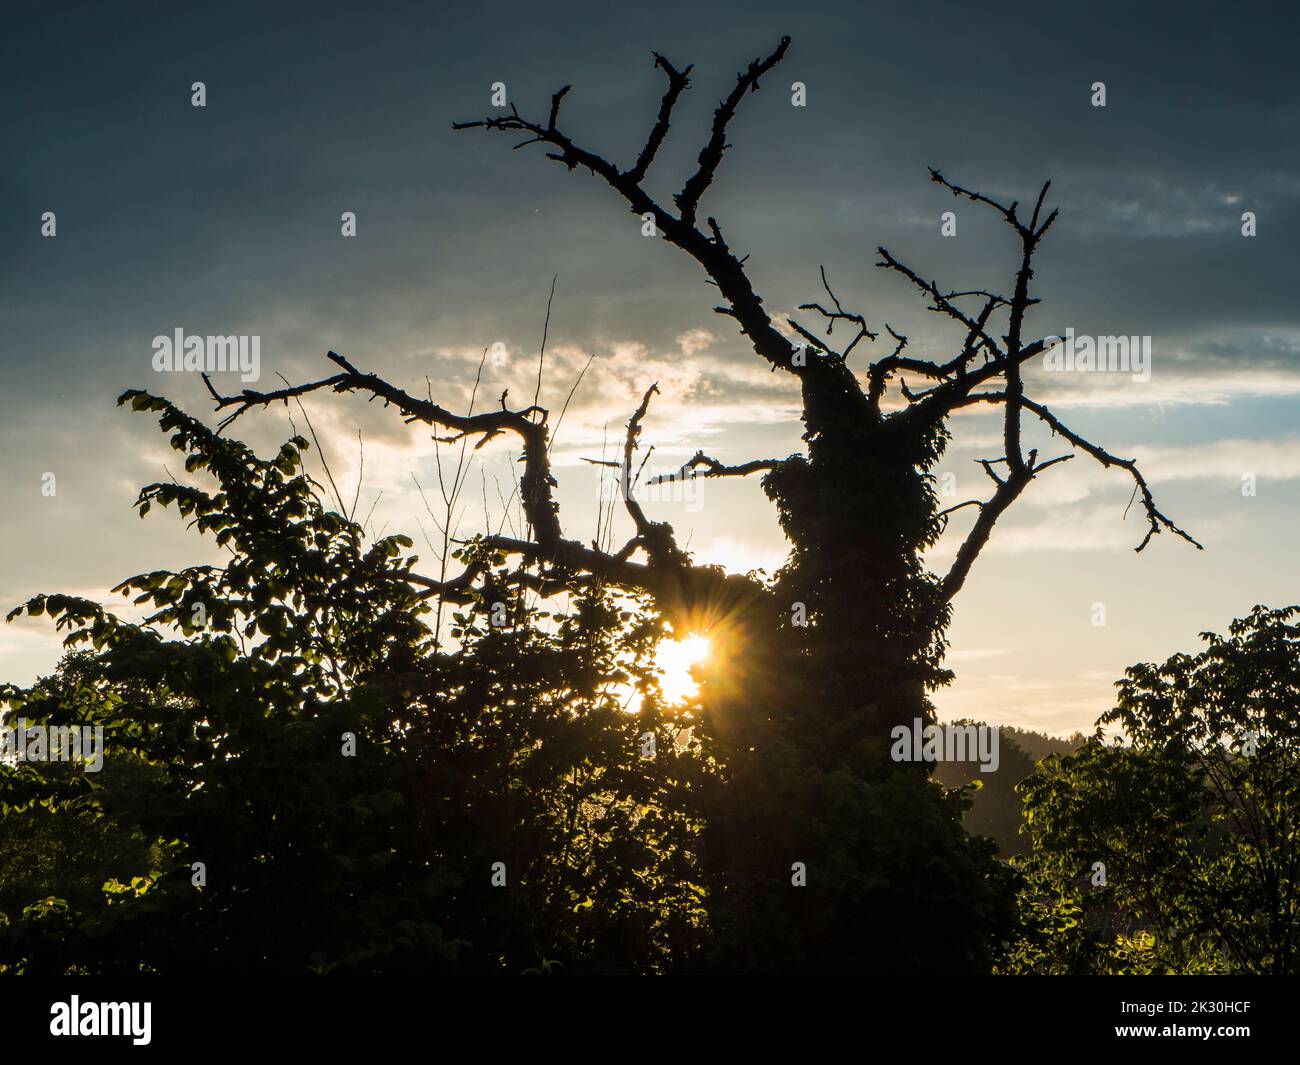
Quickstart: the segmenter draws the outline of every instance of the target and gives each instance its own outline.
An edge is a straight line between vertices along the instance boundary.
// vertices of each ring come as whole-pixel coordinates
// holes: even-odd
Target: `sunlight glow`
[[[655,661],[658,668],[662,671],[661,686],[665,700],[670,704],[680,703],[696,696],[699,690],[698,685],[691,673],[692,666],[704,661],[710,653],[711,645],[708,637],[692,634],[679,639],[663,639],[656,648]]]

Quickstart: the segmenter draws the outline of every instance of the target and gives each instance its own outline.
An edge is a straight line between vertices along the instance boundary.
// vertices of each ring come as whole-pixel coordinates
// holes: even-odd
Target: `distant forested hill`
[[[1029,853],[1028,840],[1019,833],[1023,817],[1023,804],[1014,788],[1033,771],[1038,761],[1049,754],[1067,754],[1078,748],[1086,738],[1078,731],[1066,740],[1033,731],[1009,726],[999,726],[1000,756],[997,771],[983,773],[976,762],[938,762],[934,778],[950,787],[959,787],[978,779],[982,784],[964,821],[967,831],[989,837],[995,841],[1002,856],[1008,858]],[[981,725],[986,723],[962,721],[958,723]]]

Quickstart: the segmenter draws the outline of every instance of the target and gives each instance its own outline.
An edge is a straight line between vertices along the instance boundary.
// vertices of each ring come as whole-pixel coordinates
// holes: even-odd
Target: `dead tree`
[[[786,54],[791,41],[784,37],[772,53],[749,64],[714,113],[709,137],[671,205],[657,200],[644,185],[692,72],[655,53],[654,64],[667,81],[656,118],[636,159],[626,168],[577,143],[559,124],[568,85],[554,94],[544,120],[526,119],[513,105],[502,115],[452,127],[525,136],[516,148],[537,144],[569,171],[587,171],[615,191],[635,215],[651,218],[663,237],[697,263],[722,298],[716,313],[732,318],[759,358],[800,383],[806,453],[727,466],[700,451],[678,476],[727,477],[760,473],[791,544],[790,560],[771,588],[691,561],[668,524],[649,521],[629,490],[624,496],[635,534],[616,552],[564,536],[548,456],[548,412],[541,407],[507,408],[464,416],[401,389],[330,351],[338,373],[302,385],[222,396],[209,384],[218,409],[232,409],[223,426],[249,409],[319,391],[360,392],[395,407],[408,420],[484,441],[508,432],[522,445],[521,497],[529,528],[527,537],[492,537],[493,546],[519,560],[518,579],[536,586],[570,573],[651,594],[671,616],[736,615],[782,635],[786,649],[816,665],[799,698],[834,711],[833,721],[806,714],[808,727],[829,727],[852,741],[865,720],[881,726],[927,712],[926,689],[946,679],[941,664],[950,601],[964,583],[999,518],[1038,475],[1080,452],[1131,477],[1147,521],[1138,552],[1162,531],[1196,543],[1159,510],[1137,465],[1087,440],[1025,391],[1021,368],[1048,348],[1053,337],[1033,338],[1027,330],[1034,254],[1058,216],[1045,208],[1050,183],[1044,184],[1028,212],[952,182],[932,169],[934,183],[999,215],[1018,239],[1019,255],[1009,292],[945,289],[880,248],[878,265],[901,276],[928,301],[928,309],[952,321],[963,340],[950,355],[914,354],[905,338],[886,325],[891,350],[856,374],[847,361],[859,344],[879,340],[864,315],[845,309],[822,273],[823,301],[801,305],[819,327],[792,320],[784,330],[770,315],[715,217],[701,214],[701,203],[727,153],[729,129],[742,103]],[[940,511],[930,473],[949,439],[945,423],[956,410],[981,403],[1002,408],[1003,455],[981,462],[992,484],[989,496]],[[952,510],[975,506],[978,514],[946,575],[931,574],[920,557],[942,532]],[[1026,419],[1037,419],[1072,450],[1043,460],[1021,440]],[[445,584],[412,575],[431,594],[461,595],[480,574],[473,569]],[[649,391],[627,428],[631,449],[650,398]],[[801,606],[806,627],[790,621],[793,604]],[[895,380],[902,399],[883,403]],[[904,376],[925,385],[912,390]],[[848,341],[836,347],[837,329]]]

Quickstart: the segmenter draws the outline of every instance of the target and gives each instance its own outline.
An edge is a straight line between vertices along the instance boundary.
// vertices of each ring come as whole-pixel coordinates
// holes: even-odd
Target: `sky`
[[[909,335],[915,353],[947,358],[960,341],[901,279],[875,267],[879,244],[947,288],[1011,289],[1016,250],[1005,225],[929,182],[927,168],[998,197],[1031,201],[1045,179],[1061,216],[1037,257],[1035,333],[1151,337],[1151,379],[1029,369],[1028,391],[1113,454],[1138,457],[1163,510],[1205,545],[1203,553],[1166,534],[1136,555],[1145,528],[1126,476],[1081,456],[1042,475],[1002,520],[955,604],[948,662],[958,679],[935,697],[942,718],[970,717],[1060,734],[1091,728],[1127,664],[1163,659],[1253,607],[1300,602],[1295,533],[1300,504],[1300,80],[1291,51],[1300,17],[1282,5],[1141,4],[622,3],[501,3],[484,6],[370,2],[299,5],[49,4],[13,15],[0,48],[0,535],[0,608],[40,592],[71,591],[109,604],[111,586],[141,571],[211,561],[215,552],[171,513],[133,514],[138,488],[181,466],[152,421],[113,404],[129,386],[163,393],[196,415],[215,417],[197,374],[155,372],[153,337],[173,333],[260,336],[262,386],[329,375],[326,351],[463,410],[484,350],[491,350],[478,402],[531,400],[551,283],[555,280],[540,401],[558,411],[593,354],[554,440],[565,534],[589,541],[596,533],[601,470],[583,461],[615,446],[644,389],[660,384],[643,430],[650,473],[668,471],[701,447],[728,463],[799,451],[798,389],[747,350],[696,265],[654,237],[603,184],[499,135],[452,131],[451,122],[501,113],[490,101],[497,82],[523,114],[544,119],[552,91],[571,83],[560,123],[579,142],[627,166],[652,125],[664,84],[651,52],[696,69],[648,185],[665,200],[691,171],[715,107],[746,63],[791,35],[789,56],[742,106],[725,161],[705,199],[775,315],[819,297],[822,266],[844,303]],[[350,500],[365,456],[360,499],[376,530],[409,532],[423,555],[432,526],[417,487],[438,483],[430,434],[357,397],[318,396],[305,407],[343,494]],[[644,504],[704,561],[774,570],[785,551],[772,506],[755,480],[710,482]],[[1000,455],[996,420],[963,413],[940,469],[958,502],[986,491],[978,459]],[[460,531],[500,523],[514,474],[508,441],[477,452]],[[27,683],[56,664],[60,644],[44,618],[0,627],[0,681]],[[300,412],[280,408],[244,416],[238,434],[265,452],[302,426]],[[960,518],[929,560],[942,573],[970,518]],[[849,363],[859,372],[888,349],[859,347]],[[1070,450],[1037,434],[1043,457]],[[341,235],[342,213],[356,214],[356,236]],[[956,235],[942,235],[943,212],[956,212]],[[207,106],[193,107],[193,83],[204,82]]]

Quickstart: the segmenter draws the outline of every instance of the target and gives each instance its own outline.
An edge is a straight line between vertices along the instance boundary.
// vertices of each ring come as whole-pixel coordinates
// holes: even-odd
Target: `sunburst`
[[[656,648],[655,663],[661,674],[660,682],[665,701],[670,704],[679,704],[697,696],[700,688],[692,673],[692,667],[707,660],[712,648],[709,638],[692,632],[679,639],[663,639]]]

